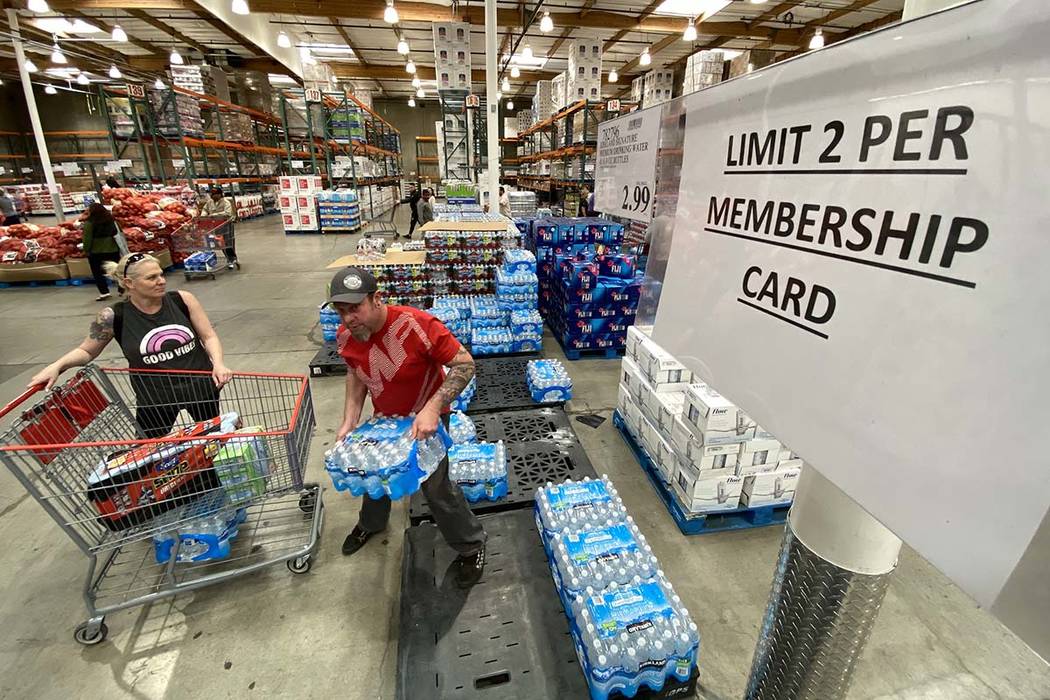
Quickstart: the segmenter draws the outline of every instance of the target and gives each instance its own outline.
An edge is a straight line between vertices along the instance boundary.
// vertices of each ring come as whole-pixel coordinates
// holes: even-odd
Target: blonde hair
[[[140,263],[149,261],[159,264],[158,259],[147,253],[130,253],[120,258],[119,262],[106,261],[102,263],[102,269],[104,274],[118,284],[122,282],[123,278],[133,276],[131,273],[140,268]],[[137,259],[130,266],[128,270],[128,262],[134,255]]]

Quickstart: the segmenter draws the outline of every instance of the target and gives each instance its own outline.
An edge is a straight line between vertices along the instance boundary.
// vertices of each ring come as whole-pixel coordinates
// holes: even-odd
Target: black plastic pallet
[[[344,360],[339,354],[334,343],[325,343],[312,360],[309,365],[310,375],[314,377],[321,376],[345,375],[347,366]]]
[[[596,478],[596,473],[583,449],[573,435],[572,440],[515,442],[505,443],[508,475],[508,494],[498,501],[482,500],[470,505],[471,511],[480,514],[533,508],[535,490],[549,482],[560,482],[570,478],[577,480],[587,477]],[[425,496],[421,490],[411,496],[409,507],[410,523],[415,524],[433,519]]]
[[[403,556],[396,698],[400,700],[470,700],[479,699],[522,700],[586,700],[590,695],[576,655],[565,617],[530,510],[484,516],[482,521],[488,536],[484,579],[467,592],[455,586],[455,552],[445,544],[437,528],[427,523],[406,530]],[[643,688],[633,697],[646,700],[693,697],[696,679],[687,684],[667,684],[658,694]],[[622,700],[623,696],[615,692],[609,700]]]
[[[469,416],[476,427],[476,440],[492,442],[503,440],[506,444],[528,442],[553,442],[577,444],[578,439],[566,413],[561,407],[544,407],[519,410],[514,410]]]
[[[526,381],[526,369],[528,361],[540,357],[537,352],[519,357],[475,358],[477,384],[477,391],[466,412],[471,414],[522,408],[533,408],[538,405],[533,400]]]

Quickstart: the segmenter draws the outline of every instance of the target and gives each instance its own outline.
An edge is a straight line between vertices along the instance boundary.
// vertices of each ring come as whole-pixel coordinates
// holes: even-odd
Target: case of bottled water
[[[536,519],[544,542],[548,549],[553,535],[557,533],[568,533],[605,527],[610,523],[626,523],[628,515],[617,491],[606,476],[599,479],[585,478],[579,481],[568,480],[556,485],[549,482],[546,486],[536,491]]]
[[[171,525],[171,529],[161,526],[153,537],[155,559],[159,563],[168,562],[178,543],[177,563],[192,563],[224,558],[230,554],[231,541],[237,536],[238,527],[246,518],[246,509],[231,507],[223,491],[211,491],[185,509],[178,509],[164,514],[161,518]]]
[[[603,526],[582,531],[555,533],[550,540],[550,557],[556,585],[566,607],[578,595],[584,595],[588,589],[600,591],[613,584],[628,585],[637,577],[647,581],[656,576],[659,566],[652,550],[631,517],[627,516],[624,522],[609,521]]]
[[[472,352],[478,355],[515,352],[513,348],[515,340],[508,327],[504,326],[495,328],[480,328],[475,326],[472,331],[472,338],[471,342]]]
[[[536,260],[535,256],[531,251],[521,248],[513,248],[505,251],[503,258],[503,270],[508,273],[527,272],[536,273]]]
[[[542,334],[543,320],[537,309],[533,308],[528,309],[514,310],[510,311],[510,324],[512,332],[516,334]]]
[[[341,320],[338,312],[327,303],[321,306],[319,317],[324,342],[336,342],[338,331],[341,324]]]
[[[325,453],[325,464],[336,490],[349,490],[354,497],[366,494],[373,499],[388,496],[395,501],[417,491],[422,483],[435,471],[452,443],[443,425],[439,422],[438,433],[423,441],[412,440],[410,430],[415,417],[376,417],[354,430],[340,443]]]
[[[449,432],[450,436],[454,444],[462,444],[475,442],[477,436],[476,431],[476,427],[472,419],[461,411],[457,410],[450,413]]]
[[[449,469],[450,479],[460,485],[468,502],[474,503],[483,500],[496,501],[506,496],[508,487],[505,451],[503,441],[495,443],[484,442],[453,445],[449,450]]]
[[[564,402],[572,398],[572,381],[564,367],[558,360],[551,359],[529,360],[526,371],[526,380],[534,401],[542,403]]]

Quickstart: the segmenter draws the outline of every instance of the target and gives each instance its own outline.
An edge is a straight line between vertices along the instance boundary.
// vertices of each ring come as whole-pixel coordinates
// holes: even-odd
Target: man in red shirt
[[[338,351],[348,365],[343,422],[336,433],[339,441],[358,426],[366,393],[371,396],[375,414],[404,416],[415,414],[411,436],[424,440],[437,432],[439,419],[447,424],[450,403],[461,393],[474,374],[474,359],[438,319],[413,307],[387,306],[379,296],[375,277],[364,268],[348,267],[337,272],[331,282],[329,301],[339,313],[343,324],[337,338]],[[456,581],[463,588],[479,582],[485,564],[485,532],[475,515],[470,510],[461,489],[449,479],[447,456],[422,486],[435,521],[447,543],[459,553]],[[357,524],[342,544],[343,555],[350,555],[360,549],[370,537],[386,528],[391,508],[390,498],[372,499],[365,495]]]

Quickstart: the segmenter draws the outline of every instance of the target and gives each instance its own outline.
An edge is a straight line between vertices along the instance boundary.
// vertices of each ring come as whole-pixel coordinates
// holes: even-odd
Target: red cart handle
[[[1,409],[0,410],[0,419],[3,419],[6,415],[14,410],[32,396],[42,391],[46,387],[46,383],[42,382],[29,388],[16,398]]]

